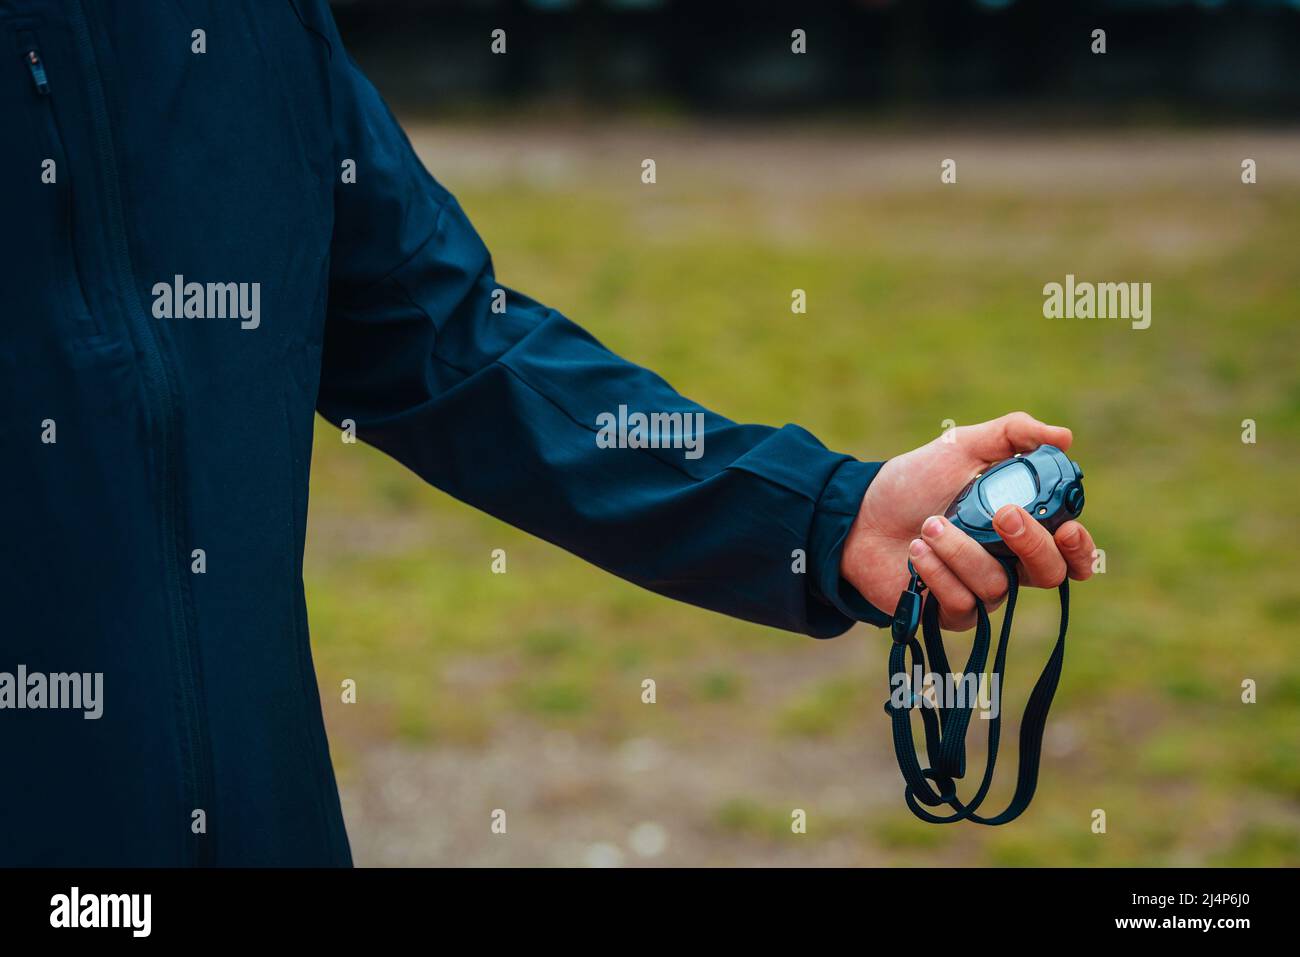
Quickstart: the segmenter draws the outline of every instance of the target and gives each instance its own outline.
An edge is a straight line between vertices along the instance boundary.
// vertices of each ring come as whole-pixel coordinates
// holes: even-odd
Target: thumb
[[[960,429],[957,441],[966,445],[968,451],[985,462],[994,463],[1018,453],[1030,452],[1043,444],[1051,444],[1064,451],[1068,450],[1072,442],[1072,433],[1068,428],[1048,425],[1023,412],[1013,412],[993,420]]]

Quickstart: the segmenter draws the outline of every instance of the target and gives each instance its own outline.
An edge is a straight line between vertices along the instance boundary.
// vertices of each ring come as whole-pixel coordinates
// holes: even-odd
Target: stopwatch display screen
[[[1020,461],[1000,469],[988,476],[982,484],[982,491],[990,512],[993,513],[1005,505],[1012,504],[1024,507],[1035,499],[1037,492],[1036,484],[1030,467]]]

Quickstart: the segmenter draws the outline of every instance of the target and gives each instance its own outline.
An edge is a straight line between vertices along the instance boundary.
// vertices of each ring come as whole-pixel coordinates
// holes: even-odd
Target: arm
[[[842,582],[838,556],[866,490],[879,468],[830,451],[797,425],[778,429],[733,423],[678,394],[662,378],[617,357],[564,316],[497,283],[489,254],[455,199],[426,172],[376,91],[347,57],[323,3],[307,10],[330,44],[336,155],[357,160],[357,184],[337,186],[330,294],[318,408],[328,420],[354,419],[358,435],[454,496],[655,592],[742,618],[823,637],[841,633],[858,618],[884,624],[888,619]],[[620,405],[634,413],[681,413],[684,422],[703,421],[702,442],[695,448],[607,448],[597,442],[602,415],[618,415]],[[796,572],[796,549],[804,552],[807,573]]]
[[[909,556],[942,604],[946,628],[970,628],[975,595],[995,606],[1006,592],[1006,577],[995,560],[939,516],[953,496],[986,465],[1047,441],[1068,449],[1071,433],[1019,413],[955,431],[953,443],[937,440],[882,465],[831,452],[802,428],[737,424],[698,406],[651,372],[618,358],[563,315],[497,283],[488,252],[454,198],[428,174],[378,94],[347,56],[323,0],[315,0],[307,14],[330,47],[336,155],[357,160],[358,183],[337,187],[329,305],[318,408],[329,421],[355,420],[358,435],[456,497],[655,592],[738,617],[821,637],[839,635],[857,619],[884,626],[905,582]],[[1021,581],[1041,587],[1089,577],[1093,540],[1078,522],[1065,523],[1053,538],[1020,510],[1008,505],[997,515],[997,528],[1021,560]],[[602,416],[617,416],[620,405],[632,412],[680,414],[685,422],[703,422],[698,448],[606,448],[597,440]]]

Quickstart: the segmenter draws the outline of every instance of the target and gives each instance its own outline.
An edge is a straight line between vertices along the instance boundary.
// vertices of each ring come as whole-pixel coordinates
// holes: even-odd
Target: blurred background
[[[887,634],[864,625],[825,643],[731,620],[650,595],[456,502],[322,423],[317,434],[306,574],[315,655],[354,854],[359,865],[1300,865],[1300,701],[1297,468],[1300,464],[1300,55],[1300,3],[913,3],[413,2],[358,0],[334,5],[344,40],[397,112],[430,170],[457,195],[493,251],[500,280],[563,311],[615,350],[658,371],[687,395],[738,420],[805,425],[831,447],[877,461],[931,440],[947,420],[971,424],[1019,408],[1072,427],[1089,484],[1088,523],[1106,554],[1106,572],[1075,591],[1064,678],[1049,722],[1038,794],[1028,814],[1007,828],[930,827],[906,811],[885,715]],[[1142,332],[1119,320],[1044,320],[1042,287],[1070,273],[1089,281],[1151,282],[1154,321]],[[1040,591],[1022,597],[1005,686],[1010,753],[1024,699],[1055,638],[1056,596]],[[1014,754],[1005,753],[989,806],[1003,806],[1014,785]],[[983,765],[983,722],[973,722],[974,774]],[[791,289],[807,290],[808,314],[790,314]],[[957,184],[940,184],[940,161],[957,161]],[[508,834],[490,833],[494,808],[508,811]],[[491,574],[492,549],[506,549],[508,573]],[[343,679],[357,681],[357,704],[339,702]],[[656,159],[658,183],[640,183],[644,158]],[[790,53],[793,29],[807,31],[807,54]],[[640,703],[645,677],[657,681],[658,703]],[[807,811],[807,834],[790,832],[794,808]],[[506,56],[488,48],[495,28],[506,30]],[[1093,29],[1106,30],[1106,54],[1091,53]],[[1243,419],[1257,422],[1257,443],[1242,443]],[[1245,158],[1257,163],[1258,183],[1241,182]],[[1107,833],[1092,833],[1093,810],[1106,811]],[[1242,703],[1244,680],[1257,683],[1257,704]]]

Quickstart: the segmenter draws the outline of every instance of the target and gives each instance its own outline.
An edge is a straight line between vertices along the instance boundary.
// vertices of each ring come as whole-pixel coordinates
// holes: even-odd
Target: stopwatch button
[[[1073,513],[1077,515],[1082,511],[1085,499],[1082,487],[1077,485],[1066,494],[1066,507]]]

